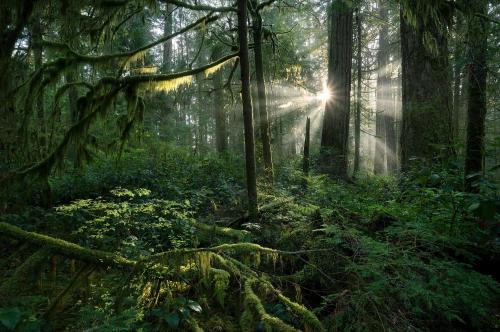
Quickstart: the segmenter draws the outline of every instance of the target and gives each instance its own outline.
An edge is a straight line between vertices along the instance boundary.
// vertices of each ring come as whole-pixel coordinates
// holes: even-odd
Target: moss
[[[308,332],[319,331],[325,331],[322,325],[316,316],[302,305],[292,301],[284,295],[278,293],[278,298],[286,305],[291,309],[299,316],[300,320],[304,326],[304,330]]]
[[[200,230],[207,232],[211,234],[215,234],[220,236],[234,238],[240,240],[245,238],[248,237],[248,232],[240,230],[238,230],[228,227],[221,227],[214,225],[208,225],[203,223],[195,222],[193,221],[191,224]]]
[[[0,234],[4,234],[11,237],[27,241],[34,244],[48,247],[53,251],[61,255],[73,258],[82,261],[88,262],[99,265],[108,265],[118,267],[134,267],[136,262],[115,254],[103,251],[85,248],[73,243],[60,239],[37,233],[24,231],[20,228],[4,222],[0,222]]]
[[[227,271],[219,269],[212,268],[211,270],[213,282],[213,287],[214,295],[218,303],[223,307],[224,305],[226,295],[229,284],[230,275]]]
[[[201,321],[200,322],[205,331],[216,332],[234,332],[242,330],[236,327],[232,317],[220,312],[208,315],[210,316],[205,322]]]
[[[187,319],[187,322],[192,332],[204,332],[204,331],[199,325],[197,321],[191,316],[190,315]]]
[[[276,329],[277,331],[290,332],[298,332],[298,330],[291,326],[285,323],[281,320],[268,314],[265,309],[261,301],[258,297],[253,290],[253,286],[258,280],[254,278],[250,278],[245,281],[244,288],[244,300],[246,309],[252,310],[262,321],[264,325]]]
[[[250,308],[245,308],[245,309],[240,317],[240,327],[242,332],[254,332],[255,330],[256,323],[254,317]]]

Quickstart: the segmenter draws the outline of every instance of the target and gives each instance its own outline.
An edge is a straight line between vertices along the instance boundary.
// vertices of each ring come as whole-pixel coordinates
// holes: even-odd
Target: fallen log
[[[137,263],[137,262],[116,254],[104,251],[86,248],[80,246],[76,244],[60,239],[37,233],[25,231],[18,227],[4,222],[0,222],[0,234],[35,244],[41,247],[50,247],[54,253],[81,261],[90,263],[102,266],[102,265],[118,267],[134,267]]]

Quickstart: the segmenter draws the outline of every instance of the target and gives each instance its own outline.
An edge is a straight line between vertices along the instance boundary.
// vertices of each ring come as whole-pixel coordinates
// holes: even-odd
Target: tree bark
[[[385,118],[386,142],[386,166],[388,174],[395,174],[397,171],[397,132],[396,128],[397,118],[397,110],[396,106],[397,102],[397,93],[392,91],[394,86],[393,81],[395,80],[389,79],[389,88],[390,90],[386,96],[390,99],[387,106],[387,110],[388,114]]]
[[[323,124],[321,144],[322,161],[327,172],[336,177],[347,178],[348,150],[350,103],[351,77],[352,57],[352,38],[353,14],[352,5],[347,0],[333,0],[331,6],[329,37],[328,64],[328,81],[327,85],[332,97],[326,103]]]
[[[305,138],[304,145],[303,166],[303,171],[305,175],[309,175],[310,161],[310,119],[311,118],[307,117],[306,124]]]
[[[463,29],[461,27],[464,23],[460,16],[457,16],[455,27],[456,25],[457,34],[455,37],[454,47],[453,62],[454,62],[453,69],[453,111],[452,118],[453,122],[452,124],[453,136],[455,143],[460,136],[460,119],[461,109],[460,104],[463,91],[462,85],[463,69],[462,61],[463,61],[462,45],[462,41],[460,37],[458,32],[462,32]]]
[[[268,115],[266,102],[267,103],[264,75],[262,47],[262,19],[260,14],[257,10],[253,16],[253,30],[254,52],[257,87],[259,124],[261,141],[262,141],[265,178],[268,183],[272,183],[274,175],[273,170],[272,156],[270,138],[270,132]],[[253,0],[254,9],[257,7],[257,1]]]
[[[476,0],[470,2],[469,14],[467,27],[468,29],[467,35],[468,57],[467,75],[468,87],[467,93],[468,97],[467,110],[467,133],[465,163],[465,189],[468,191],[478,191],[473,186],[473,182],[478,179],[472,175],[483,172],[485,124],[486,106],[487,53],[488,21],[485,19],[476,15],[478,13],[483,15],[487,15],[487,1],[483,0]]]
[[[247,12],[247,0],[238,0],[238,30],[240,53],[240,66],[241,92],[243,112],[245,147],[246,173],[248,201],[248,207],[250,219],[255,219],[257,212],[257,200],[256,177],[255,150],[253,120],[253,115],[251,99],[250,80],[248,41]]]
[[[46,147],[47,139],[46,135],[47,133],[45,120],[44,103],[44,95],[42,90],[37,97],[36,101],[38,133],[38,156],[41,161],[47,152],[47,145]],[[40,69],[43,64],[43,49],[41,43],[43,39],[43,34],[42,25],[39,17],[37,17],[32,20],[31,29],[31,39],[33,51],[33,57],[34,61],[35,71]]]
[[[436,161],[436,157],[445,157],[450,154],[451,132],[451,97],[448,62],[448,44],[445,32],[439,30],[437,23],[430,21],[424,26],[424,18],[418,15],[416,2],[409,2],[410,10],[417,13],[416,26],[409,25],[403,13],[401,13],[401,43],[402,65],[402,133],[400,141],[401,149],[401,167],[403,171],[409,170],[412,158],[417,158],[426,162]],[[434,52],[424,45],[424,38],[427,42],[434,40],[433,46]]]
[[[163,52],[162,67],[164,73],[170,72],[172,68],[172,46],[173,40],[169,39],[164,43]],[[168,2],[165,6],[164,19],[164,25],[163,36],[170,36],[173,32],[173,15],[172,13],[173,9],[173,5]]]
[[[226,126],[226,114],[224,106],[224,98],[222,82],[223,75],[222,70],[219,70],[213,74],[214,94],[214,107],[215,129],[215,133],[216,149],[218,153],[223,153],[227,151],[228,145],[228,138]],[[221,49],[219,46],[215,46],[213,50],[212,56],[213,60],[218,59],[221,55]]]
[[[359,8],[356,11],[356,17],[355,15],[357,30],[357,46],[356,63],[357,67],[356,71],[357,75],[356,94],[356,107],[354,129],[355,130],[354,137],[355,141],[354,156],[353,175],[354,174],[358,173],[360,169],[360,154],[361,120],[361,100],[362,66],[362,56],[361,52],[362,40],[362,24],[360,15]]]

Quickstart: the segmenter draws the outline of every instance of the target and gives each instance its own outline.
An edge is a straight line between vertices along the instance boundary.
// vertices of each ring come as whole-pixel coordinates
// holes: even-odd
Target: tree
[[[252,4],[253,23],[252,27],[254,47],[255,67],[257,86],[257,105],[259,117],[259,121],[260,137],[262,142],[263,154],[265,177],[268,183],[272,183],[273,179],[273,168],[270,135],[270,129],[267,109],[266,86],[265,88],[263,59],[262,42],[262,19],[257,0],[252,0],[251,4]]]
[[[325,108],[321,141],[321,145],[324,165],[329,173],[336,177],[347,178],[348,150],[350,108],[352,53],[353,9],[349,1],[343,0],[333,0],[330,7],[329,29],[328,42],[328,77],[327,86],[332,97],[327,100]]]
[[[470,191],[475,190],[472,185],[475,179],[474,174],[481,173],[483,169],[486,104],[487,53],[488,22],[485,17],[487,13],[487,1],[483,0],[469,1],[467,29],[467,43],[468,55],[467,76],[468,86],[467,93],[468,97],[467,102],[467,132],[465,162],[465,190]]]
[[[222,71],[219,71],[214,74],[213,79],[214,97],[213,101],[214,105],[215,129],[215,133],[216,149],[218,153],[222,153],[227,151],[228,145],[228,136],[226,126],[226,114],[224,106],[224,98],[222,82]],[[212,52],[212,59],[216,59],[220,56],[221,52],[221,45],[215,45]]]
[[[401,167],[403,171],[408,170],[411,159],[415,157],[429,162],[441,155],[448,155],[451,138],[451,93],[449,75],[447,37],[447,31],[446,27],[451,10],[448,3],[444,1],[428,2],[423,3],[411,1],[404,1],[402,5],[400,30],[401,36],[402,78],[402,133],[400,142],[401,150]]]
[[[361,49],[362,43],[361,39],[362,35],[362,24],[360,15],[359,8],[357,8],[355,17],[357,30],[356,47],[356,73],[357,77],[356,92],[356,108],[354,129],[355,131],[354,135],[355,141],[354,156],[353,173],[355,174],[359,171],[360,167],[360,149],[361,127],[361,108],[362,104],[361,97],[362,69],[362,58]]]
[[[386,171],[386,124],[388,124],[389,112],[389,108],[391,99],[390,86],[390,73],[388,69],[390,60],[389,56],[388,23],[388,10],[386,6],[382,1],[378,1],[379,11],[379,16],[382,22],[379,32],[379,37],[377,56],[378,69],[377,74],[376,107],[376,135],[374,161],[374,174],[384,174]]]
[[[251,100],[250,79],[248,40],[247,13],[247,0],[238,0],[238,27],[239,47],[241,86],[241,92],[243,112],[245,147],[246,173],[246,177],[248,201],[248,206],[250,218],[255,218],[257,211],[256,167],[255,160],[254,128],[253,127],[253,113]]]

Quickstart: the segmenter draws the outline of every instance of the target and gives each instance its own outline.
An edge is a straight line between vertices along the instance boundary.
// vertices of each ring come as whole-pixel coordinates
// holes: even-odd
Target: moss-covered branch
[[[285,323],[281,320],[268,314],[265,309],[261,301],[258,297],[253,290],[253,285],[258,282],[258,279],[250,278],[245,281],[244,288],[245,304],[246,310],[252,311],[255,315],[259,317],[267,327],[271,327],[277,331],[288,332],[299,332],[299,330]],[[250,331],[256,328],[254,327],[246,326],[242,326],[242,329]]]
[[[156,82],[168,81],[173,80],[184,77],[196,75],[204,72],[208,73],[212,71],[210,70],[223,64],[230,60],[236,59],[240,52],[234,52],[219,59],[215,61],[194,69],[184,71],[170,74],[155,74],[149,75],[127,76],[116,80],[119,82],[125,84],[143,83]]]
[[[177,0],[162,0],[162,2],[171,4],[188,9],[198,11],[203,11],[224,12],[235,12],[237,11],[236,6],[221,6],[217,7],[208,5],[198,4],[192,4],[185,2]]]
[[[171,256],[187,255],[195,253],[208,252],[217,253],[231,251],[241,253],[248,253],[257,252],[275,255],[296,255],[321,252],[331,252],[336,248],[326,248],[292,251],[286,251],[269,248],[260,246],[259,244],[247,242],[242,243],[224,244],[212,247],[202,248],[187,248],[175,249],[150,256],[144,259],[147,261],[158,261]]]
[[[44,247],[50,248],[54,252],[61,255],[97,265],[101,265],[120,267],[134,267],[137,263],[119,255],[104,251],[85,248],[73,243],[60,239],[37,233],[25,231],[18,227],[4,222],[0,222],[0,234],[10,237],[22,240]]]
[[[117,59],[128,59],[133,57],[138,54],[142,53],[156,46],[174,38],[199,26],[208,24],[217,20],[219,16],[213,16],[213,12],[201,18],[170,35],[158,39],[150,43],[131,51],[118,53],[99,55],[87,55],[81,54],[72,49],[68,44],[46,40],[42,42],[42,46],[61,50],[68,53],[69,58],[73,61],[92,64],[109,62],[109,61]],[[50,67],[54,62],[45,64],[44,68]]]
[[[242,240],[248,238],[249,234],[247,231],[234,229],[229,227],[222,227],[214,225],[211,225],[199,222],[194,221],[190,224],[202,231],[209,233],[228,238],[234,238],[232,239]]]

